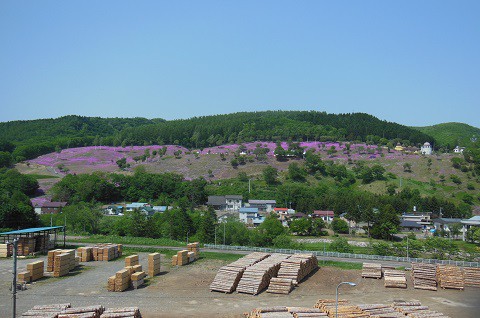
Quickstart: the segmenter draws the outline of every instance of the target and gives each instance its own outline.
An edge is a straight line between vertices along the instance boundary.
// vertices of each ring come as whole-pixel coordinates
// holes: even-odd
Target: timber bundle
[[[195,243],[191,243],[187,245],[187,250],[184,250],[177,252],[177,255],[172,256],[172,266],[181,266],[186,265],[193,262],[199,258],[199,244],[200,243],[196,242]]]
[[[278,277],[292,280],[294,285],[298,285],[305,277],[318,268],[318,261],[315,255],[311,254],[294,254],[289,258],[283,261],[278,272]]]
[[[135,258],[125,259],[126,264],[136,264],[134,265],[127,265],[123,270],[117,271],[115,275],[108,278],[107,289],[108,291],[121,292],[125,291],[130,287],[137,288],[144,284],[144,278],[146,277],[146,273],[142,270],[142,266],[138,264],[138,255],[131,255],[137,257]]]
[[[400,270],[385,270],[384,275],[384,285],[385,287],[398,288],[407,288],[407,284],[405,272]]]
[[[79,264],[80,259],[75,256],[75,250],[68,250],[56,249],[48,252],[47,261],[47,272],[53,272],[53,277],[58,277],[65,276]]]
[[[93,246],[92,251],[92,257],[94,261],[110,261],[122,256],[122,244],[118,244],[107,243],[103,244],[98,244]]]
[[[294,287],[293,280],[288,278],[284,278],[272,277],[269,284],[267,291],[268,293],[283,294],[289,294],[293,288]]]
[[[231,293],[235,291],[242,276],[246,268],[255,264],[261,261],[270,256],[270,254],[258,252],[254,252],[245,256],[230,264],[225,266],[221,267],[218,272],[210,286],[210,291],[218,291],[227,293]]]
[[[416,263],[412,263],[412,277],[414,288],[419,289],[430,290],[437,291],[437,266],[432,264]]]
[[[0,244],[0,257],[10,257],[12,252],[8,245],[9,244]]]
[[[362,277],[365,278],[374,278],[378,279],[382,278],[382,265],[377,263],[363,263],[362,272]]]
[[[160,255],[162,254],[156,253],[150,253],[152,254],[148,254],[148,275],[151,277],[155,276],[159,274],[160,274],[161,269],[160,260]]]
[[[284,317],[289,318],[300,318],[307,317],[311,318],[320,317],[327,317],[327,314],[323,312],[317,308],[295,307],[275,306],[273,307],[256,308],[249,313],[245,314],[246,318],[280,318]]]
[[[405,315],[395,310],[392,305],[382,304],[363,304],[357,306],[365,313],[370,315],[366,317],[381,317],[396,318],[405,317]]]
[[[419,302],[394,302],[393,307],[396,311],[401,313],[405,316],[415,318],[428,318],[430,317],[447,318],[449,317],[437,311],[430,310],[428,306],[424,306]]]
[[[283,260],[288,259],[291,255],[283,254],[272,254],[271,256],[247,268],[244,272],[238,284],[237,288],[237,292],[250,294],[255,295],[259,293],[268,286],[272,277],[276,277],[280,268],[280,265]]]
[[[38,280],[44,277],[44,262],[43,260],[27,264],[27,271],[21,272],[19,272],[17,276],[19,281],[22,282],[30,283],[30,282]]]
[[[106,309],[100,305],[83,307],[73,308],[69,304],[62,304],[40,305],[35,306],[27,312],[23,313],[21,317],[32,318],[141,318],[141,314],[138,307],[130,307]]]
[[[462,269],[460,267],[447,265],[438,265],[437,270],[438,283],[441,288],[446,289],[446,288],[451,289],[455,289],[464,290],[464,278]]]
[[[464,280],[465,286],[476,287],[480,287],[480,268],[464,268]]]

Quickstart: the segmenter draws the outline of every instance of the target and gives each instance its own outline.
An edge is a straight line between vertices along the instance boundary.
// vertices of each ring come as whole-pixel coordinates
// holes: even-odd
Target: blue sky
[[[171,119],[243,111],[278,110],[317,110],[332,113],[365,112],[386,120],[408,125],[420,126],[455,121],[480,127],[480,1],[247,1],[17,1],[3,0],[0,5],[0,121],[50,118],[70,114],[107,117],[138,117]]]

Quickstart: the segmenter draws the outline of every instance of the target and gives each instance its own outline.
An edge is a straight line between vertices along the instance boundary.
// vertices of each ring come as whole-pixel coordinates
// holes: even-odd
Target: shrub
[[[352,248],[348,243],[347,239],[346,239],[342,237],[337,237],[339,238],[335,238],[331,244],[330,243],[329,249],[332,251],[343,253],[353,253],[353,249]]]

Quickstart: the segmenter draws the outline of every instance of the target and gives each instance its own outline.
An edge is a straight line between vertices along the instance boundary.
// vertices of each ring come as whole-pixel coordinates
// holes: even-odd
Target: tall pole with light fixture
[[[338,291],[339,287],[343,284],[347,284],[354,287],[356,284],[352,282],[342,282],[338,284],[336,288],[336,295],[335,312],[335,317],[338,318]]]

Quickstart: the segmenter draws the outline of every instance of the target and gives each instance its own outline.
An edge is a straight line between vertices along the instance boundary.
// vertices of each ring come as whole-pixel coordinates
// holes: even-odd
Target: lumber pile
[[[144,279],[146,275],[145,272],[141,271],[133,273],[131,276],[130,275],[132,286],[135,290],[136,289],[142,285],[144,284]]]
[[[11,250],[8,246],[8,244],[0,244],[0,257],[10,257],[11,255]]]
[[[294,286],[292,279],[286,278],[284,278],[272,277],[268,286],[267,292],[269,293],[282,294],[289,294],[293,288]]]
[[[288,311],[292,314],[294,318],[299,318],[310,317],[308,318],[317,317],[328,317],[327,313],[322,312],[320,309],[316,308],[295,307],[288,307]]]
[[[281,278],[291,279],[294,285],[298,285],[303,279],[313,271],[318,268],[318,261],[315,255],[311,254],[294,254],[289,258],[283,261],[282,262],[278,273],[278,277]]]
[[[35,281],[40,279],[44,277],[44,261],[42,260],[43,261],[38,261],[31,263],[27,264],[27,271],[29,272],[31,281]]]
[[[17,280],[20,282],[30,283],[31,281],[31,273],[28,271],[17,272]]]
[[[392,305],[382,304],[363,304],[357,306],[365,313],[371,316],[372,317],[377,317],[382,318],[380,317],[396,318],[405,317],[405,315],[395,310],[393,306]]]
[[[423,306],[420,302],[415,301],[411,302],[393,302],[393,306],[395,310],[405,316],[410,317],[423,317],[421,318],[432,317],[447,318],[449,317],[437,311],[430,310],[428,306]]]
[[[68,264],[69,270],[71,270],[76,267],[77,263],[75,257],[75,250],[70,249],[66,250],[60,249],[56,249],[48,252],[47,259],[47,272],[54,272],[55,267],[59,267],[60,266],[56,266],[56,258],[58,255],[65,254],[69,254],[68,258],[65,256],[61,259],[63,259],[62,266],[64,270],[65,268],[67,263],[66,259],[68,259]]]
[[[125,258],[125,266],[131,266],[138,265],[139,263],[139,256],[137,255],[132,255]]]
[[[476,268],[466,267],[464,269],[464,282],[465,286],[476,287],[480,287],[480,268]]]
[[[280,265],[283,260],[288,259],[291,255],[273,253],[267,258],[247,268],[244,272],[238,284],[237,288],[237,292],[250,294],[255,295],[259,293],[269,285],[271,278],[276,276],[280,268]]]
[[[18,244],[17,255],[21,256],[25,256],[35,252],[36,241],[34,237],[21,237],[19,238],[18,239]]]
[[[129,269],[123,269],[121,270],[116,272],[115,276],[114,285],[114,291],[117,292],[122,292],[129,288],[131,280],[130,281],[131,273]]]
[[[377,263],[363,263],[362,272],[362,277],[365,278],[374,278],[378,279],[382,278],[382,265]]]
[[[160,255],[162,254],[156,253],[152,253],[148,255],[148,276],[152,277],[157,275],[160,274],[161,269],[160,260],[161,260]]]
[[[57,250],[54,255],[53,268],[53,277],[59,277],[67,275],[71,270],[75,268],[76,263],[75,262],[75,250]]]
[[[287,307],[283,306],[271,306],[273,307],[256,308],[246,315],[247,318],[266,318],[264,317],[273,318],[282,318],[284,317],[291,318],[293,317],[291,313],[289,313]]]
[[[430,290],[437,291],[437,266],[432,264],[416,263],[412,263],[412,277],[414,288],[419,289]]]
[[[228,265],[221,267],[218,272],[210,286],[210,291],[216,291],[228,293],[235,291],[242,276],[246,268],[255,264],[261,261],[270,256],[269,254],[258,252],[253,253],[249,254]]]
[[[199,248],[200,244],[199,242],[195,242],[193,243],[187,244],[187,249],[189,252],[189,256],[191,251],[192,252],[193,252],[194,261],[195,259],[196,261],[199,257]]]
[[[407,284],[405,272],[400,270],[385,270],[384,275],[384,285],[385,287],[396,288],[407,288]]]
[[[462,269],[460,267],[448,265],[438,265],[437,270],[438,283],[440,288],[447,289],[453,289],[464,290],[464,278]]]
[[[144,284],[145,276],[146,278],[146,273],[142,269],[142,265],[136,265],[132,266],[126,266],[123,270],[117,271],[115,275],[108,278],[107,285],[107,290],[114,292],[122,292],[126,290],[131,286],[135,289],[139,287]]]
[[[83,262],[89,262],[93,260],[93,247],[80,247],[78,248],[77,249],[77,256],[80,257],[80,261]]]
[[[122,254],[122,244],[103,243],[105,244],[97,244],[92,247],[92,256],[94,261],[108,261],[113,260],[121,256]]]
[[[126,307],[122,308],[114,308],[106,309],[100,317],[101,318],[125,318],[123,317],[130,318],[140,318],[142,317],[140,311],[138,307]]]

